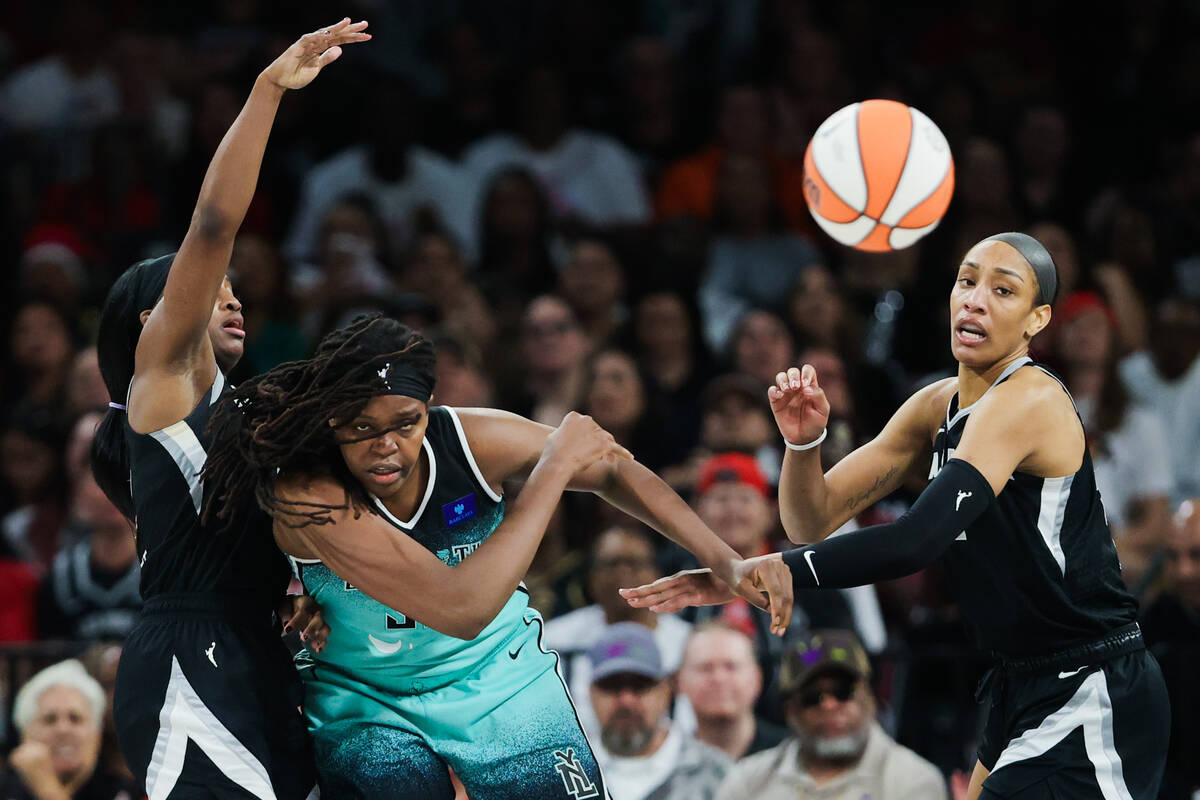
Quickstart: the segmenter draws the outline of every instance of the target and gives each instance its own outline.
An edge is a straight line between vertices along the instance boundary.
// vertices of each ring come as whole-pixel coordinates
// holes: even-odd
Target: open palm
[[[369,25],[365,20],[352,24],[349,18],[345,18],[335,25],[304,35],[267,67],[263,74],[273,83],[284,89],[299,89],[309,84],[324,67],[342,55],[342,45],[370,40],[371,35],[362,32]]]

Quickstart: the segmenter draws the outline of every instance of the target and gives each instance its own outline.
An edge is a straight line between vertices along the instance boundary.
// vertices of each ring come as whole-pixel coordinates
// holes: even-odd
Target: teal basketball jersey
[[[497,616],[474,640],[465,641],[433,630],[370,598],[319,561],[292,557],[292,564],[307,593],[319,603],[331,631],[324,649],[319,654],[306,650],[298,656],[299,667],[314,667],[319,673],[331,668],[385,692],[412,694],[442,687],[467,676],[527,626],[528,594],[523,587],[516,591]],[[431,407],[423,447],[429,462],[429,480],[424,496],[411,521],[398,520],[376,499],[372,510],[400,531],[416,540],[448,565],[455,566],[474,551],[496,528],[504,516],[504,500],[488,486],[474,459],[457,414],[448,407]]]

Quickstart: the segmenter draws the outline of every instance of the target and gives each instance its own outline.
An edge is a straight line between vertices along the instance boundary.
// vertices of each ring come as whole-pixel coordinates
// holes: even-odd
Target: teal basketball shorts
[[[556,670],[557,655],[541,647],[541,617],[527,615],[505,644],[484,658],[473,672],[445,685],[405,694],[392,693],[358,681],[345,672],[320,663],[300,668],[305,680],[305,710],[311,726],[323,796],[336,798],[370,798],[374,800],[450,800],[455,797],[446,766],[452,767],[473,800],[601,800],[608,798],[592,749],[584,734],[567,690]]]

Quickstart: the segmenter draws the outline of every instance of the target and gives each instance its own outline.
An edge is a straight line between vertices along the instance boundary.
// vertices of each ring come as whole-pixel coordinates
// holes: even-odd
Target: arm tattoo
[[[867,489],[849,498],[846,502],[844,507],[848,510],[854,511],[869,499],[882,487],[889,483],[899,470],[898,466],[892,466],[886,473],[879,475],[871,486]]]

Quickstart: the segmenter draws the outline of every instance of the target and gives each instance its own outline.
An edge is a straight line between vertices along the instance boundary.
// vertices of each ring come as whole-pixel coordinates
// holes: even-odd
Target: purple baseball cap
[[[660,653],[652,631],[637,622],[621,622],[607,626],[589,652],[593,667],[592,682],[598,681],[615,674],[633,674],[656,680],[666,677]]]

